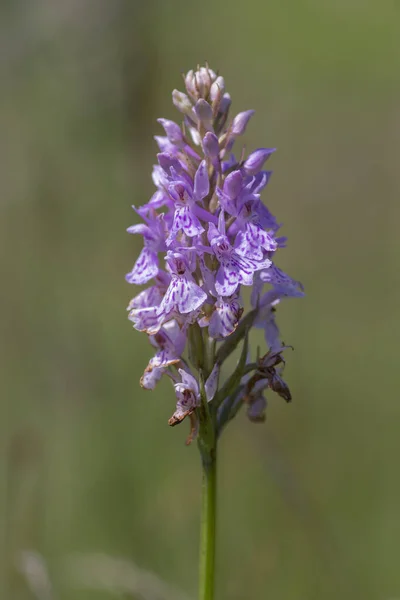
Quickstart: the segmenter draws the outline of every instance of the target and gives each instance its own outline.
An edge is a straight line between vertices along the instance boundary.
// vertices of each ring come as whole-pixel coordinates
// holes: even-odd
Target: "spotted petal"
[[[163,317],[157,314],[157,307],[153,306],[153,307],[140,308],[134,309],[130,312],[128,318],[133,322],[135,329],[140,331],[144,331],[151,335],[153,335],[158,332],[163,323]]]
[[[182,379],[182,383],[175,384],[175,389],[181,391],[184,389],[188,389],[192,391],[195,395],[198,400],[200,396],[199,391],[199,386],[197,381],[194,376],[189,373],[183,369],[178,369]]]
[[[217,301],[215,310],[213,313],[209,322],[209,330],[208,330],[210,337],[217,339],[225,338],[231,334],[236,328],[242,314],[243,310],[238,299],[236,298],[231,299],[227,298],[225,299],[221,298]]]
[[[269,268],[260,272],[260,278],[262,282],[271,284],[280,288],[282,295],[286,295],[294,297],[300,297],[304,295],[303,288],[301,283],[293,279],[273,264]]]
[[[144,284],[157,275],[158,271],[158,258],[157,253],[146,247],[144,247],[137,260],[131,272],[127,274],[125,278],[128,283],[140,285]]]
[[[244,231],[240,231],[236,237],[235,244],[235,251],[240,255],[244,257],[253,258],[257,260],[263,260],[263,250],[270,252],[274,252],[277,248],[277,242],[264,230],[257,224],[249,222],[247,222]]]
[[[158,315],[171,313],[175,308],[179,313],[184,314],[194,311],[202,305],[207,298],[207,294],[195,283],[185,277],[174,276],[172,279],[167,291],[157,312]]]
[[[141,292],[131,300],[127,308],[130,311],[135,308],[142,308],[154,306],[157,306],[161,303],[163,295],[161,290],[159,286],[151,286]]]
[[[233,254],[220,258],[220,267],[217,273],[215,287],[219,296],[230,296],[235,293],[239,284],[250,286],[253,284],[253,275],[255,271],[269,266],[272,262],[268,259],[264,259],[260,262]]]
[[[188,205],[176,207],[174,217],[173,223],[170,234],[166,243],[169,247],[181,230],[189,237],[194,237],[201,234],[204,230],[199,220]]]

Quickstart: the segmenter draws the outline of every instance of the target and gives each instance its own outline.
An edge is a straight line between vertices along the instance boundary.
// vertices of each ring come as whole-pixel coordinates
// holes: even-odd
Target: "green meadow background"
[[[244,138],[247,147],[278,146],[271,163],[275,173],[263,197],[284,226],[290,244],[279,255],[279,266],[304,283],[307,297],[282,303],[278,317],[284,340],[296,349],[288,354],[286,373],[294,399],[290,406],[271,394],[266,424],[254,426],[241,413],[220,443],[217,600],[400,600],[400,403],[399,399],[400,205],[400,6],[396,1],[320,0],[204,2],[115,0],[3,0],[0,5],[0,183],[1,307],[0,600],[190,600],[196,598],[200,473],[197,446],[185,447],[186,427],[167,427],[175,403],[170,382],[161,383],[154,393],[142,391],[137,382],[152,352],[145,336],[132,330],[124,308],[137,291],[123,281],[139,250],[140,241],[124,232],[136,220],[130,204],[142,204],[153,192],[151,170],[157,148],[151,136],[161,133],[156,117],[177,118],[169,93],[182,86],[180,73],[206,60],[223,74],[236,112],[253,107],[257,112]]]

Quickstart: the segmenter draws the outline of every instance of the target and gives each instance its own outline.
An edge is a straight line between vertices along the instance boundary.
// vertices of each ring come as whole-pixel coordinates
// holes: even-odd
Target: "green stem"
[[[215,561],[216,521],[216,484],[217,468],[216,442],[208,457],[202,457],[203,472],[202,487],[202,506],[200,540],[200,561],[199,584],[199,600],[213,600],[214,596]]]

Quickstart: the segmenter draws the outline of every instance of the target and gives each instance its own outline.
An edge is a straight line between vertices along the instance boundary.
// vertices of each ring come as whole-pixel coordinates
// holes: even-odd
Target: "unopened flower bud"
[[[274,148],[260,148],[251,153],[244,163],[243,165],[245,172],[249,175],[254,175],[258,173],[262,169],[263,165],[266,161],[276,149]]]
[[[246,129],[248,122],[255,112],[254,110],[248,110],[238,114],[234,119],[231,128],[231,133],[235,136],[243,135]]]
[[[185,86],[188,93],[190,95],[194,98],[197,98],[197,93],[196,82],[194,72],[195,71],[191,70],[186,74],[185,79]]]
[[[214,81],[210,89],[210,97],[211,101],[215,101],[216,99],[217,98],[223,95],[225,90],[225,85],[224,78],[220,76]]]
[[[178,173],[182,172],[182,166],[178,159],[167,153],[158,153],[157,157],[159,164],[164,171],[169,174],[171,167]]]
[[[227,113],[232,103],[231,98],[229,93],[225,93],[222,98],[220,103],[219,112],[220,113]]]
[[[231,200],[237,199],[236,198],[241,191],[243,179],[241,172],[237,170],[229,174],[226,178],[224,183],[223,190],[227,197]]]
[[[170,120],[161,118],[157,120],[163,127],[169,140],[172,144],[179,145],[183,143],[183,136],[181,128],[174,122]]]
[[[196,83],[200,97],[205,98],[209,95],[212,84],[216,78],[216,74],[211,70],[207,67],[201,67],[195,74]]]
[[[188,72],[185,78],[185,85],[188,93],[193,99],[206,98],[209,96],[211,87],[217,78],[216,73],[207,67],[201,67],[195,72],[192,70]]]
[[[174,89],[172,93],[172,97],[173,103],[178,110],[182,113],[189,116],[193,113],[193,109],[191,101],[187,95],[175,89]]]
[[[206,156],[213,160],[217,158],[219,154],[219,144],[217,136],[211,132],[207,132],[204,137],[202,143],[204,152]]]
[[[224,132],[224,128],[228,118],[229,109],[231,104],[231,99],[228,93],[223,94],[219,93],[216,97],[213,103],[213,108],[215,116],[214,127],[215,131],[220,138],[220,148],[225,144],[221,144],[221,138],[226,140],[228,135]]]
[[[195,113],[199,121],[202,125],[207,131],[211,131],[213,128],[212,123],[213,117],[213,113],[210,104],[203,99],[199,99],[196,104],[194,108]]]

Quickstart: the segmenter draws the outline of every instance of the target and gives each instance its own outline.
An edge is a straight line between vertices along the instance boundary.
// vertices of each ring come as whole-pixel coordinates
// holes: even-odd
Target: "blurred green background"
[[[0,598],[6,600],[84,600],[122,598],[161,600],[196,598],[200,469],[196,446],[185,448],[186,426],[172,429],[166,425],[175,403],[169,382],[161,383],[154,393],[143,392],[137,382],[152,352],[144,336],[132,330],[124,309],[135,290],[123,281],[139,250],[139,242],[124,232],[135,220],[130,204],[142,204],[154,192],[150,175],[157,148],[151,136],[161,133],[156,117],[176,118],[169,92],[182,86],[180,73],[206,60],[224,75],[235,113],[253,107],[257,112],[246,133],[246,147],[278,146],[271,165],[275,173],[263,197],[289,236],[289,248],[281,252],[279,265],[305,284],[307,298],[284,302],[278,313],[284,341],[294,346],[285,371],[295,400],[289,405],[271,395],[266,424],[252,426],[242,413],[224,434],[220,447],[217,600],[308,599],[395,600],[400,598],[400,522],[398,358],[400,282],[399,269],[400,8],[394,1],[326,0],[211,2],[100,0],[2,0],[1,5],[0,187],[1,301],[1,389]]]

